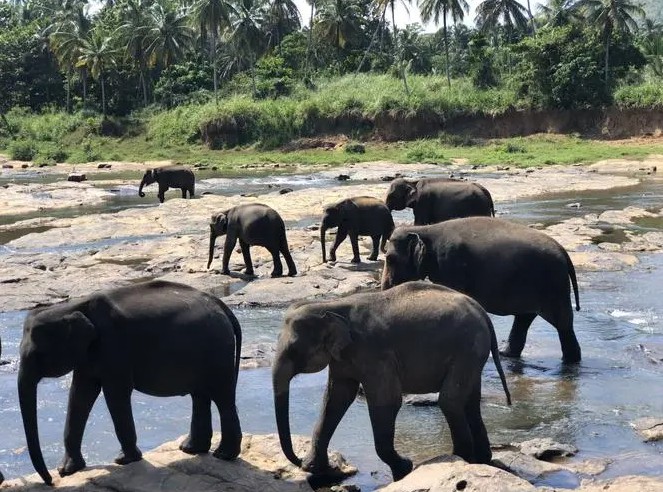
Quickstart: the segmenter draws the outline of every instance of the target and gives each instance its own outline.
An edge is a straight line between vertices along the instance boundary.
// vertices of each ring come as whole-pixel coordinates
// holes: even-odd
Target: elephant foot
[[[377,255],[372,255],[368,257],[368,260],[373,261],[377,261]]]
[[[122,450],[119,454],[115,459],[114,462],[119,465],[125,465],[134,462],[142,460],[142,455],[141,451],[137,448],[130,453],[126,453]]]
[[[330,473],[332,470],[327,459],[321,460],[316,460],[314,455],[308,454],[302,461],[301,469],[312,474],[317,475],[322,475]]]
[[[230,270],[227,268],[223,268],[225,269],[222,269],[221,273],[225,275],[230,275]]]
[[[512,350],[507,344],[507,346],[500,350],[499,349],[499,353],[502,357],[515,358],[520,358],[521,356],[521,352],[519,352]]]
[[[413,467],[412,461],[406,458],[402,458],[394,465],[390,467],[392,472],[393,480],[396,481],[400,480],[406,476],[412,471]]]
[[[283,273],[281,272],[272,272],[271,274],[271,278],[278,278],[283,276]]]
[[[361,259],[357,257],[351,260],[351,263],[361,263]]]
[[[296,269],[291,269],[293,270],[289,270],[288,275],[289,277],[293,277],[297,275],[297,273],[298,273]]]
[[[581,359],[580,351],[576,353],[564,354],[563,355],[562,360],[564,364],[576,364],[580,363]]]
[[[60,476],[63,477],[71,475],[85,468],[86,467],[86,463],[82,456],[73,459],[70,455],[65,455],[61,465],[57,469]]]
[[[246,269],[244,273],[248,276],[255,276],[254,271],[253,269]]]
[[[179,449],[184,453],[193,455],[200,454],[204,454],[208,453],[210,446],[210,441],[197,443],[189,436],[180,444]]]
[[[241,451],[241,437],[237,442],[230,445],[226,442],[222,441],[218,448],[213,452],[213,457],[224,460],[229,461],[236,459],[239,455]]]

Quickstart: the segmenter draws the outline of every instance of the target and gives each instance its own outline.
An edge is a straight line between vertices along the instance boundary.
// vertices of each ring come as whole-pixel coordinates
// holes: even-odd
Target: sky
[[[423,25],[419,16],[419,12],[416,6],[417,0],[413,0],[413,4],[409,9],[409,14],[403,6],[401,1],[397,1],[395,12],[397,26],[403,26],[417,22]],[[294,0],[299,9],[302,16],[302,21],[304,25],[308,25],[310,14],[310,4],[305,0]],[[470,7],[469,13],[465,18],[465,24],[472,24],[476,15],[475,10],[481,0],[467,0]],[[537,0],[531,0],[531,6],[534,14],[536,15],[538,5],[543,2]],[[425,31],[430,32],[437,31],[437,27],[431,23],[430,25],[424,26]],[[519,0],[522,4],[526,6],[526,0]],[[390,13],[388,17],[390,20]]]

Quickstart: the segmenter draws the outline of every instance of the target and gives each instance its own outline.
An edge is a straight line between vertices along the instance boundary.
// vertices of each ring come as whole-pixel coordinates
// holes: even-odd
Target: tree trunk
[[[445,49],[446,67],[446,75],[449,89],[451,87],[450,76],[450,68],[449,53],[448,40],[447,17],[447,10],[445,6],[443,9],[443,32]]]
[[[87,69],[83,67],[81,74],[82,80],[83,100],[83,104],[85,107],[87,100]]]
[[[536,28],[535,24],[534,19],[531,8],[531,4],[530,0],[527,0],[527,7],[530,20],[532,31],[535,35],[536,33]]]
[[[67,73],[66,88],[66,104],[67,112],[70,113],[72,112],[71,103],[71,78],[72,74],[70,69]]]
[[[378,31],[381,29],[381,25],[384,20],[386,12],[386,5],[380,20],[374,32],[368,47],[365,51],[363,56],[355,72],[355,77],[359,73],[368,55],[372,48],[374,43],[377,38]]]
[[[250,60],[251,66],[251,71],[250,69],[251,75],[252,84],[253,96],[254,98],[257,97],[257,89],[255,73],[255,63],[254,58],[252,55]]]
[[[106,103],[105,88],[105,84],[103,72],[100,75],[101,88],[102,94],[102,111],[104,118],[106,115]]]
[[[609,82],[609,59],[610,37],[610,32],[608,32],[606,36],[605,50],[604,71],[604,81],[607,86]]]
[[[314,17],[315,5],[315,1],[311,0],[311,10],[308,37],[307,55],[306,60],[306,68],[305,73],[309,74],[308,73],[309,67],[310,69],[311,60],[310,60],[312,52],[312,33]]]
[[[215,103],[219,104],[218,103],[218,84],[217,61],[216,51],[217,39],[217,34],[214,30],[211,37],[210,54],[212,60],[213,68],[213,83]]]
[[[147,87],[146,74],[147,70],[146,69],[146,65],[144,60],[141,56],[141,62],[140,79],[143,95],[143,99],[144,107],[148,106],[148,98]]]

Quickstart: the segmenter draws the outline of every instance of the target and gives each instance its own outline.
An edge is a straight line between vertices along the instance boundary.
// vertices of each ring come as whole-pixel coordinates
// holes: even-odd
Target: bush
[[[365,145],[360,143],[354,142],[349,142],[344,146],[344,150],[346,153],[357,154],[363,154],[366,152]]]
[[[405,155],[407,161],[421,163],[433,163],[437,164],[442,163],[446,163],[447,161],[438,146],[432,141],[422,140],[418,141],[408,149]]]
[[[69,156],[69,152],[65,151],[61,144],[45,144],[40,147],[37,157],[37,161],[40,162],[40,160],[44,162],[60,163],[65,162]]]
[[[11,159],[19,161],[32,161],[37,153],[37,147],[33,141],[25,140],[18,140],[11,143],[9,149]]]

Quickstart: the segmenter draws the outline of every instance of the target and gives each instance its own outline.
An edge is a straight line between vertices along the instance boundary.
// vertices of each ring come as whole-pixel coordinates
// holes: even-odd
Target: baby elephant
[[[40,450],[37,419],[37,385],[42,378],[57,378],[73,371],[64,435],[65,456],[59,470],[61,477],[72,474],[86,466],[80,449],[88,415],[102,390],[122,450],[115,462],[123,465],[141,459],[131,408],[131,394],[134,389],[153,396],[174,396],[191,394],[193,409],[189,436],[179,448],[186,453],[205,453],[210,449],[212,434],[211,401],[217,406],[221,419],[222,439],[213,456],[233,460],[240,452],[242,434],[235,404],[235,397],[241,347],[241,328],[236,318],[227,306],[217,298],[185,285],[162,281],[151,281],[96,293],[84,298],[31,311],[24,323],[18,379],[19,401],[30,457],[35,468],[46,484],[53,483]]]
[[[195,180],[194,174],[190,169],[180,166],[166,166],[153,169],[148,169],[145,173],[141,181],[139,188],[139,196],[144,197],[143,187],[158,182],[158,197],[160,202],[163,203],[165,199],[165,192],[170,188],[180,188],[182,192],[182,199],[186,198],[187,191],[189,194],[189,198],[193,198],[194,194]]]
[[[358,236],[371,236],[373,243],[372,252],[368,259],[374,261],[378,258],[378,247],[384,252],[386,243],[394,228],[394,223],[390,212],[385,203],[376,198],[361,196],[346,199],[334,204],[325,207],[320,230],[320,238],[322,250],[322,261],[326,262],[325,236],[327,229],[337,227],[337,234],[329,255],[330,261],[336,261],[336,250],[349,234],[353,252],[352,263],[360,263],[358,244]]]
[[[294,464],[316,474],[329,472],[327,449],[334,430],[355,398],[361,383],[366,396],[377,454],[391,469],[394,480],[400,480],[412,470],[412,462],[398,454],[394,448],[395,421],[402,402],[402,394],[439,392],[439,404],[450,428],[454,453],[471,463],[490,463],[492,454],[480,410],[482,370],[491,352],[510,405],[510,396],[501,366],[493,326],[487,314],[475,300],[453,290],[425,282],[410,282],[385,292],[362,293],[335,300],[295,305],[287,311],[278,342],[273,371],[275,410],[281,447],[286,457]],[[320,418],[315,428],[310,452],[303,461],[293,453],[289,423],[289,383],[298,374],[319,372],[329,365],[328,382]]]
[[[495,218],[470,217],[424,226],[399,227],[392,235],[387,251],[381,286],[386,289],[407,281],[428,278],[433,282],[453,288],[474,298],[490,313],[498,315],[515,315],[507,346],[502,353],[508,356],[519,357],[524,347],[528,329],[538,314],[557,329],[565,363],[575,363],[581,360],[581,350],[573,329],[573,311],[571,303],[569,278],[574,290],[576,306],[579,310],[578,286],[574,266],[565,249],[547,234],[522,225]]]
[[[210,226],[209,255],[207,269],[212,263],[216,237],[226,234],[222,263],[222,273],[230,275],[229,264],[230,257],[238,239],[240,244],[245,263],[245,272],[248,276],[254,274],[253,266],[250,254],[250,246],[261,246],[266,248],[272,256],[274,265],[271,277],[279,277],[284,273],[279,253],[283,255],[289,270],[288,275],[293,276],[297,275],[297,270],[289,250],[284,223],[278,212],[263,204],[252,203],[239,205],[230,209],[212,216]]]

